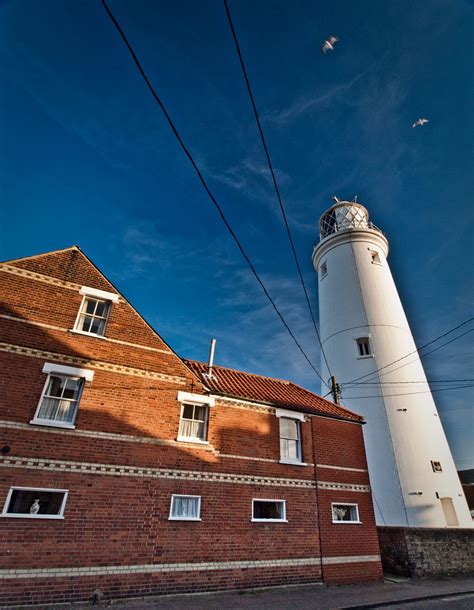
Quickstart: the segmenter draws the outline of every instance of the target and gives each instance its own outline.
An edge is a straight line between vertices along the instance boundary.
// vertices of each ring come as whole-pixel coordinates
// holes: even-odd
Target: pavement
[[[457,610],[474,610],[474,575],[470,576],[456,576],[433,579],[406,579],[388,575],[383,582],[348,585],[338,585],[328,586],[319,584],[269,588],[240,591],[151,597],[105,601],[94,606],[82,603],[34,606],[39,610],[52,610],[92,608],[109,608],[113,610],[259,610],[356,610],[368,608],[424,609]]]
[[[208,594],[171,596],[113,602],[110,606],[124,610],[153,609],[164,610],[317,610],[378,608],[389,607],[400,608],[414,603],[427,602],[432,604],[424,607],[435,608],[443,606],[442,598],[449,598],[451,602],[466,601],[466,594],[471,597],[468,608],[472,610],[474,606],[474,575],[470,577],[454,577],[443,579],[405,579],[397,577],[387,577],[384,582],[352,585],[329,586],[321,585],[279,587],[270,589],[250,590],[242,592],[227,592]]]

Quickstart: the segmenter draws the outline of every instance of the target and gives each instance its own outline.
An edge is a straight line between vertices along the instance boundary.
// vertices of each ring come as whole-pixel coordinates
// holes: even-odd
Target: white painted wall
[[[473,527],[472,521],[451,454],[428,384],[406,382],[427,381],[418,354],[414,354],[362,381],[383,382],[385,384],[353,386],[343,389],[342,404],[367,418],[364,433],[378,525],[425,527],[446,527],[447,523],[440,498],[451,497],[461,527]],[[324,278],[318,273],[320,321],[320,335],[332,371],[340,385],[371,372],[417,350],[387,261],[388,242],[378,230],[362,227],[357,225],[335,232],[318,244],[313,253],[313,266],[319,272],[322,262],[327,264],[327,274]],[[359,357],[356,338],[369,335],[372,352],[370,357]],[[441,462],[443,471],[439,474],[432,471],[431,460]],[[378,252],[380,264],[372,262],[371,250]],[[330,377],[322,358],[323,373]],[[392,386],[385,382],[405,382]],[[357,398],[383,394],[374,398]],[[393,394],[409,394],[400,397]]]

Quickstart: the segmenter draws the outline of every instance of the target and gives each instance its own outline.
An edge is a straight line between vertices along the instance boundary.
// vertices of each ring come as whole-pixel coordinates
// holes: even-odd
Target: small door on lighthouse
[[[448,497],[444,497],[440,499],[443,510],[445,517],[447,526],[454,527],[459,526],[459,523],[454,506],[452,498]]]

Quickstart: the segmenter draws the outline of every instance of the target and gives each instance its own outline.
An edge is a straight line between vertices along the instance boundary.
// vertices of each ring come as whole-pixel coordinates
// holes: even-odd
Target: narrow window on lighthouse
[[[371,351],[370,347],[369,338],[367,337],[364,337],[356,339],[358,350],[359,357],[371,356]]]
[[[373,250],[370,251],[370,252],[372,263],[379,264],[381,264],[380,256],[378,252]]]
[[[321,279],[325,277],[327,274],[328,273],[327,264],[328,263],[324,262],[321,264],[320,271],[320,275]]]

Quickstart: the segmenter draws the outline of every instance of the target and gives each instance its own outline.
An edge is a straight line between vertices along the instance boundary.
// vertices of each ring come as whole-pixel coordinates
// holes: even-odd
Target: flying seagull
[[[423,126],[424,124],[429,122],[428,119],[424,118],[419,118],[414,124],[413,122],[412,128],[414,128],[417,126]]]
[[[328,37],[328,39],[324,41],[323,45],[321,47],[321,53],[326,54],[328,50],[329,51],[333,51],[334,49],[334,44],[340,40],[335,36],[333,35]]]

